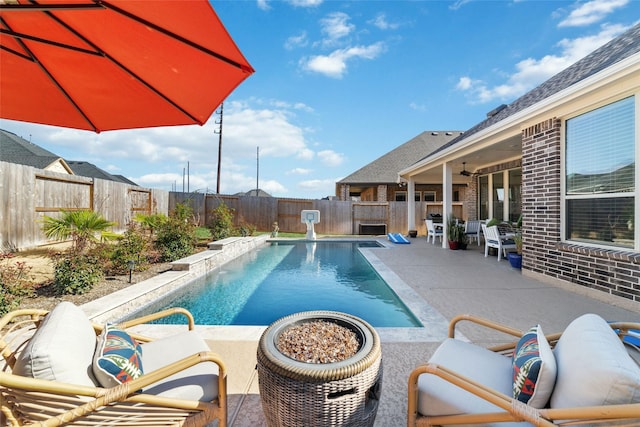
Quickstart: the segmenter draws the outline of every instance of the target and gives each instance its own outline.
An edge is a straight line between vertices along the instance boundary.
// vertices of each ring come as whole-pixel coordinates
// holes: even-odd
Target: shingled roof
[[[635,54],[640,52],[640,24],[638,24],[569,67],[557,74],[508,105],[498,107],[484,120],[451,141],[425,156],[421,159],[426,159],[447,148],[455,145],[475,134],[559,92]]]
[[[111,174],[105,171],[91,163],[84,161],[67,161],[67,163],[73,171],[75,175],[119,182],[133,185],[137,185],[137,184],[123,177],[116,175]]]
[[[8,131],[0,129],[0,161],[11,163],[26,165],[40,169],[44,169],[57,161],[62,160],[61,157]]]
[[[461,135],[462,131],[425,131],[391,151],[387,153],[353,173],[339,181],[338,184],[392,183],[396,183],[399,171],[413,164],[419,159],[432,152],[453,139]]]

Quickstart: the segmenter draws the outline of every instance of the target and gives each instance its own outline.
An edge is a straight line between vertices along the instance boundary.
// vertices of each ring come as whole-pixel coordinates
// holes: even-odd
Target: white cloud
[[[296,7],[316,7],[322,4],[323,0],[287,0],[289,1],[287,2]]]
[[[305,47],[308,43],[307,35],[306,31],[302,31],[301,33],[297,35],[291,36],[286,40],[284,46],[287,50],[291,50],[298,47]]]
[[[585,3],[578,3],[578,6],[563,20],[557,25],[560,27],[564,27],[585,26],[602,20],[608,15],[617,9],[622,7],[628,4],[629,0],[592,0]]]
[[[400,24],[396,23],[390,23],[387,19],[386,14],[382,13],[379,13],[373,20],[369,21],[371,24],[378,28],[382,30],[393,30],[399,28]]]
[[[415,102],[411,102],[409,105],[409,108],[416,111],[426,111],[427,109],[427,107],[423,104],[419,104]]]
[[[459,79],[457,86],[456,84],[456,89],[463,90],[467,90],[472,86],[472,82],[471,78],[464,76]]]
[[[302,181],[297,184],[298,188],[306,192],[323,194],[326,196],[335,194],[335,187],[336,179],[316,179],[310,180]]]
[[[461,77],[455,87],[459,90],[467,92],[474,103],[485,103],[497,100],[512,100],[573,64],[618,35],[627,28],[621,25],[604,25],[598,34],[571,39],[564,39],[556,44],[562,50],[559,55],[547,55],[539,59],[527,58],[515,64],[515,72],[509,76],[505,83],[491,86],[481,80],[471,78],[467,76]]]
[[[259,9],[264,10],[269,10],[270,8],[269,3],[268,5],[268,0],[257,0],[257,5]]]
[[[449,6],[449,9],[454,10],[456,10],[460,8],[465,4],[470,2],[473,0],[456,0],[454,3]]]
[[[292,175],[307,175],[313,172],[313,169],[303,168],[298,167],[293,169],[288,172],[287,173],[287,174]]]
[[[300,61],[304,69],[334,78],[342,78],[347,69],[347,62],[355,58],[370,59],[374,59],[386,50],[386,45],[382,42],[378,42],[368,46],[356,46],[348,48],[336,50],[328,55],[319,55],[304,59]]]
[[[338,166],[343,163],[344,159],[344,155],[342,153],[338,153],[332,150],[322,150],[317,153],[318,157],[323,164],[327,166]]]
[[[322,27],[321,31],[329,39],[324,41],[329,44],[347,36],[355,29],[355,25],[348,22],[350,18],[346,13],[340,12],[333,12],[320,21]]]

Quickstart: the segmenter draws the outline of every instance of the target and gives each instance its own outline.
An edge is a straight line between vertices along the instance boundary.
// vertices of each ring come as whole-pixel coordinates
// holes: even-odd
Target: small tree
[[[61,211],[61,218],[56,218],[45,216],[43,219],[43,231],[48,238],[60,240],[65,240],[71,237],[73,244],[73,251],[77,253],[83,253],[90,242],[94,242],[99,240],[97,234],[104,235],[107,229],[117,224],[109,221],[96,212],[87,210],[79,210],[77,211]]]
[[[234,230],[233,223],[233,210],[223,203],[221,203],[212,211],[213,219],[209,226],[212,236],[214,240],[220,240],[232,235]]]
[[[106,230],[116,224],[107,220],[95,211],[81,210],[77,211],[61,211],[61,218],[43,217],[43,231],[48,238],[63,240],[71,237],[73,245],[70,250],[60,254],[54,258],[54,288],[58,294],[81,294],[86,292],[103,278],[102,265],[97,257],[87,254],[89,245],[107,237],[111,238],[115,235]]]

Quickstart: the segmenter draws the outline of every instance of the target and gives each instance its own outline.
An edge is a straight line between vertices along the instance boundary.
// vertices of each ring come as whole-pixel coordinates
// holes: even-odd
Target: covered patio
[[[486,220],[491,218],[512,223],[522,217],[522,274],[558,284],[572,283],[611,295],[617,295],[636,302],[640,301],[640,228],[636,226],[640,218],[638,158],[638,128],[640,84],[640,25],[637,25],[509,104],[500,106],[487,113],[486,119],[414,164],[398,172],[398,180],[407,184],[409,212],[414,212],[413,192],[416,184],[442,184],[442,212],[445,219],[454,211],[454,201],[461,199],[464,206],[462,220]],[[408,215],[408,229],[416,229],[415,216]],[[465,185],[465,191],[454,192],[454,186]],[[446,235],[441,246],[446,247]]]

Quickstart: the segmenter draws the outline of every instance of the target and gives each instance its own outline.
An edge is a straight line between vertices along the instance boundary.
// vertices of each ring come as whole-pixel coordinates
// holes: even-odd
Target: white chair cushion
[[[594,314],[586,314],[571,322],[562,334],[554,350],[558,370],[555,388],[551,397],[550,404],[552,408],[572,407],[634,403],[640,403],[640,368],[628,354],[622,342],[604,319]]]
[[[62,302],[55,307],[45,318],[27,345],[18,356],[13,372],[19,375],[40,379],[87,386],[97,386],[92,370],[92,362],[96,344],[96,335],[90,321],[86,315],[80,308],[69,302]]]
[[[512,359],[476,345],[459,340],[449,338],[442,343],[428,362],[441,365],[509,396],[512,394]],[[467,413],[494,412],[500,410],[496,406],[431,374],[422,374],[418,380],[418,413],[425,415],[447,415]]]
[[[167,397],[205,401],[211,401],[218,397],[218,366],[212,362],[203,362],[144,388],[144,393]],[[211,351],[205,341],[194,330],[181,334],[142,344],[142,362],[145,374],[150,373],[188,356],[201,352]]]

